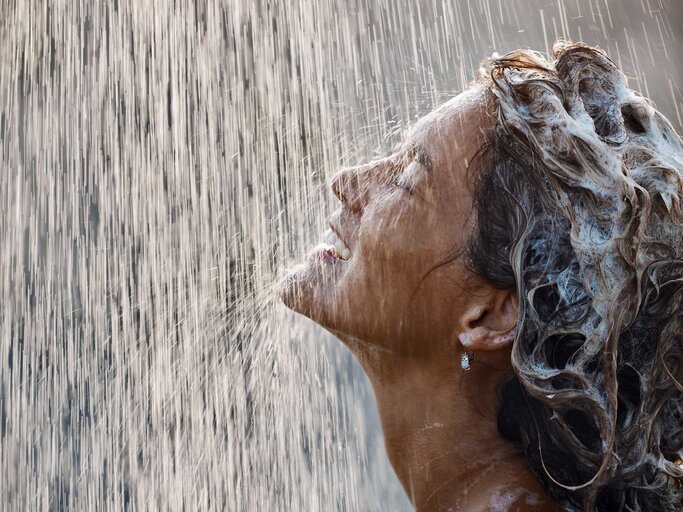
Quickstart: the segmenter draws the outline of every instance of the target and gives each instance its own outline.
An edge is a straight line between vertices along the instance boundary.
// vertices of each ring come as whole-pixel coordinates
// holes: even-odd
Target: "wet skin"
[[[342,243],[343,260],[330,247],[320,246],[283,283],[280,296],[287,306],[319,323],[339,337],[361,362],[373,385],[383,427],[388,455],[401,483],[418,510],[557,510],[529,469],[522,454],[499,436],[496,425],[496,388],[510,364],[510,350],[517,318],[515,290],[498,290],[467,268],[464,250],[477,217],[471,212],[476,165],[469,165],[490,136],[494,123],[491,95],[481,87],[459,95],[418,122],[409,132],[402,150],[388,158],[338,173],[331,185],[342,206],[330,219],[330,226]],[[464,350],[474,353],[472,369],[464,373],[459,363]]]

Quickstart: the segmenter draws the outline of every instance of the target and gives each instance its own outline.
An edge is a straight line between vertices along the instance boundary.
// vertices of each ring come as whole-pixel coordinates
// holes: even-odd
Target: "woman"
[[[391,157],[337,174],[331,187],[343,206],[332,216],[326,240],[284,282],[280,293],[286,305],[316,321],[339,337],[357,357],[373,383],[391,463],[417,510],[682,510],[683,424],[683,145],[667,120],[648,101],[627,88],[624,76],[602,51],[582,45],[557,44],[552,63],[533,52],[519,51],[491,60],[488,77],[418,122],[408,134],[403,149]]]

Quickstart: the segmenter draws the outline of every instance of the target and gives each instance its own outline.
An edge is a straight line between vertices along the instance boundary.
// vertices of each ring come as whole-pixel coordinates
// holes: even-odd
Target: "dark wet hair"
[[[569,510],[640,511],[683,510],[683,467],[678,459],[683,451],[683,175],[683,145],[672,127],[648,100],[627,88],[625,77],[603,51],[580,44],[557,43],[552,62],[536,52],[518,51],[489,60],[487,84],[495,99],[497,120],[494,138],[479,155],[481,172],[475,195],[477,223],[468,251],[471,267],[499,288],[516,288],[521,309],[512,354],[512,373],[501,385],[498,424],[502,436],[522,447],[532,470],[553,498]]]

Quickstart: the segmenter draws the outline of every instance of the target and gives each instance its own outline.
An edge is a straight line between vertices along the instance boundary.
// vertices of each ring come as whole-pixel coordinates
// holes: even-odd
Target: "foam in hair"
[[[602,489],[617,485],[616,480],[644,486],[654,474],[680,480],[683,470],[664,455],[663,437],[682,430],[681,370],[683,366],[683,209],[683,145],[668,120],[645,98],[628,88],[625,77],[602,51],[582,45],[560,43],[555,46],[553,63],[534,51],[519,51],[489,60],[491,90],[497,99],[499,139],[534,189],[516,199],[528,219],[523,232],[514,239],[510,257],[522,309],[512,356],[513,369],[525,392],[552,415],[545,426],[548,437],[567,444],[589,476],[583,481],[564,481],[539,454],[544,476],[554,487],[581,494],[585,506],[596,503]],[[575,349],[561,364],[551,363],[560,339]],[[632,393],[638,403],[624,405],[628,385],[638,389]],[[597,435],[580,433],[573,418],[580,416],[584,429]],[[619,377],[628,374],[635,383]],[[668,316],[658,316],[657,307]]]

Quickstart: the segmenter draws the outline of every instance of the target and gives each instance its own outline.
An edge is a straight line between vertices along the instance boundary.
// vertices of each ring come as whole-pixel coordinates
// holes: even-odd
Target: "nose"
[[[347,169],[343,169],[335,174],[331,184],[331,188],[336,197],[343,203],[350,206],[358,194],[359,183],[358,185],[358,177],[356,176],[357,168],[349,168]]]
[[[378,165],[375,163],[368,165],[344,169],[338,172],[332,179],[331,188],[336,197],[345,205],[355,212],[360,212],[367,203],[372,185],[373,180],[379,173]]]

